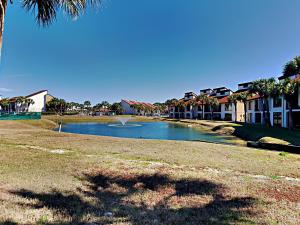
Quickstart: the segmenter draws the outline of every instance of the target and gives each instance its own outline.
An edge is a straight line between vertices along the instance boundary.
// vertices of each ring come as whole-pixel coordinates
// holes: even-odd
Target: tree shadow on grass
[[[191,179],[173,179],[166,175],[161,174],[143,175],[138,175],[123,173],[117,173],[109,171],[101,171],[84,175],[83,184],[82,188],[78,189],[76,193],[70,194],[66,194],[55,191],[48,193],[37,193],[27,190],[19,190],[12,193],[27,199],[36,200],[29,207],[37,208],[42,207],[46,207],[55,213],[60,214],[68,221],[54,224],[82,224],[86,222],[91,222],[98,224],[111,224],[115,222],[126,222],[133,225],[145,224],[150,225],[163,224],[170,225],[215,224],[222,224],[251,223],[244,218],[255,214],[251,209],[255,201],[253,198],[229,198],[224,195],[226,188],[219,184],[207,180]],[[112,212],[112,217],[106,212]],[[86,199],[93,199],[93,202]]]

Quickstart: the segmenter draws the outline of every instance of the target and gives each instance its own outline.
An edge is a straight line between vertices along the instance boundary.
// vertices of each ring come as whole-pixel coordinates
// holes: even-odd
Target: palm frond
[[[59,7],[59,0],[23,0],[23,7],[28,11],[30,11],[34,13],[36,18],[37,23],[41,25],[48,25],[52,23],[55,19],[56,18],[57,10]]]
[[[46,26],[52,23],[56,18],[56,16],[59,10],[61,10],[67,14],[72,18],[75,19],[82,14],[87,7],[89,5],[93,7],[98,7],[100,4],[101,0],[23,0],[22,2],[23,6],[27,11],[31,12],[35,15],[36,19],[36,20],[39,25]]]

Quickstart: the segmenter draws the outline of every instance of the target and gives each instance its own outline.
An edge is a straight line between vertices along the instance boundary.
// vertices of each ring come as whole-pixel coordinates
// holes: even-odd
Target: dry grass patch
[[[97,224],[132,225],[149,225],[164,224],[168,225],[221,224],[299,224],[298,188],[300,187],[299,174],[300,155],[288,154],[285,158],[273,152],[251,149],[239,146],[233,146],[195,142],[143,140],[126,139],[57,133],[18,122],[0,122],[0,224],[42,224],[57,225],[93,223]],[[57,154],[58,150],[64,150],[64,154]],[[287,178],[281,176],[293,177]]]

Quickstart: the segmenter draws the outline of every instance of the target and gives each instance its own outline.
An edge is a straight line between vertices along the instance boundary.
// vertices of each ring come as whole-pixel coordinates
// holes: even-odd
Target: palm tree
[[[112,105],[110,103],[106,101],[102,101],[101,103],[102,107],[108,108]]]
[[[244,106],[244,111],[245,125],[247,122],[247,103],[249,99],[250,94],[251,95],[250,93],[246,91],[247,92],[242,92],[237,95],[237,100],[242,102]]]
[[[270,115],[269,103],[269,99],[273,92],[276,87],[276,81],[274,78],[271,78],[267,79],[261,79],[254,81],[251,87],[250,88],[250,92],[252,93],[259,94],[260,97],[263,98],[263,115],[265,123],[266,124],[269,126],[271,126]],[[267,115],[266,113],[267,111]]]
[[[283,71],[283,75],[286,77],[289,77],[295,75],[300,74],[300,56],[295,57],[293,60],[292,60],[287,63],[284,67]]]
[[[33,99],[29,98],[26,98],[24,102],[27,106],[26,108],[27,112],[31,104],[32,105],[35,103]]]
[[[165,102],[165,104],[167,107],[168,112],[169,114],[171,110],[171,106],[172,107],[176,106],[178,100],[174,98],[172,99],[170,99]]]
[[[229,96],[228,97],[228,102],[229,104],[233,104],[234,105],[235,115],[235,122],[237,122],[237,106],[238,98],[238,94],[233,94]]]
[[[292,110],[292,106],[296,98],[296,97],[300,83],[300,81],[294,80],[292,80],[288,78],[286,78],[286,79],[280,82],[279,85],[280,89],[279,90],[279,94],[283,94],[284,99],[286,100],[289,112],[289,124],[288,126],[291,131],[293,128],[293,123]]]
[[[0,101],[0,105],[3,111],[4,109],[7,113],[9,110],[8,110],[10,103],[10,102],[8,98],[4,98]]]
[[[20,112],[20,108],[22,108],[22,106],[26,99],[24,96],[18,96],[20,97],[16,97],[16,112],[19,113]]]
[[[84,109],[86,109],[88,115],[91,108],[91,102],[87,100],[88,101],[86,101],[82,104],[84,105]]]
[[[208,98],[208,102],[207,103],[210,107],[211,116],[211,120],[213,120],[214,111],[217,106],[219,106],[219,102],[218,99],[213,97],[214,98]]]
[[[200,95],[196,97],[196,101],[200,102],[200,104],[202,107],[202,119],[204,119],[204,106],[208,103],[208,99],[209,99],[207,95],[207,94],[202,93],[201,95],[200,93]]]
[[[139,115],[142,115],[143,112],[145,112],[145,107],[141,104],[135,104],[134,106],[133,104],[133,108],[137,111],[135,112]]]
[[[79,17],[84,12],[88,5],[94,6],[98,6],[100,4],[100,0],[21,0],[24,9],[29,12],[33,12],[36,16],[36,20],[39,25],[46,26],[51,24],[55,20],[58,11],[62,10],[66,14],[75,19]],[[8,4],[8,0],[0,0],[0,57],[1,55],[2,44],[3,38],[4,24],[4,20]],[[14,1],[10,0],[10,4]]]
[[[123,113],[123,109],[120,103],[114,103],[110,106],[110,110],[112,110],[116,112],[118,114],[122,114]]]
[[[176,106],[178,107],[179,113],[179,117],[180,119],[180,115],[183,111],[184,113],[184,110],[186,106],[185,102],[182,100],[178,100],[175,105]]]

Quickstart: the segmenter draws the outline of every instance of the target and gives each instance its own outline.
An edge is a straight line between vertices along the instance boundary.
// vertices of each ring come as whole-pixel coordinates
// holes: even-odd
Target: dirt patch
[[[7,200],[9,197],[9,192],[7,188],[3,186],[0,186],[0,201],[3,200]]]
[[[277,187],[271,188],[265,188],[260,190],[259,192],[264,193],[265,196],[275,199],[277,201],[285,201],[297,203],[300,203],[300,187],[298,186],[287,186],[289,187],[279,188],[275,188]]]

